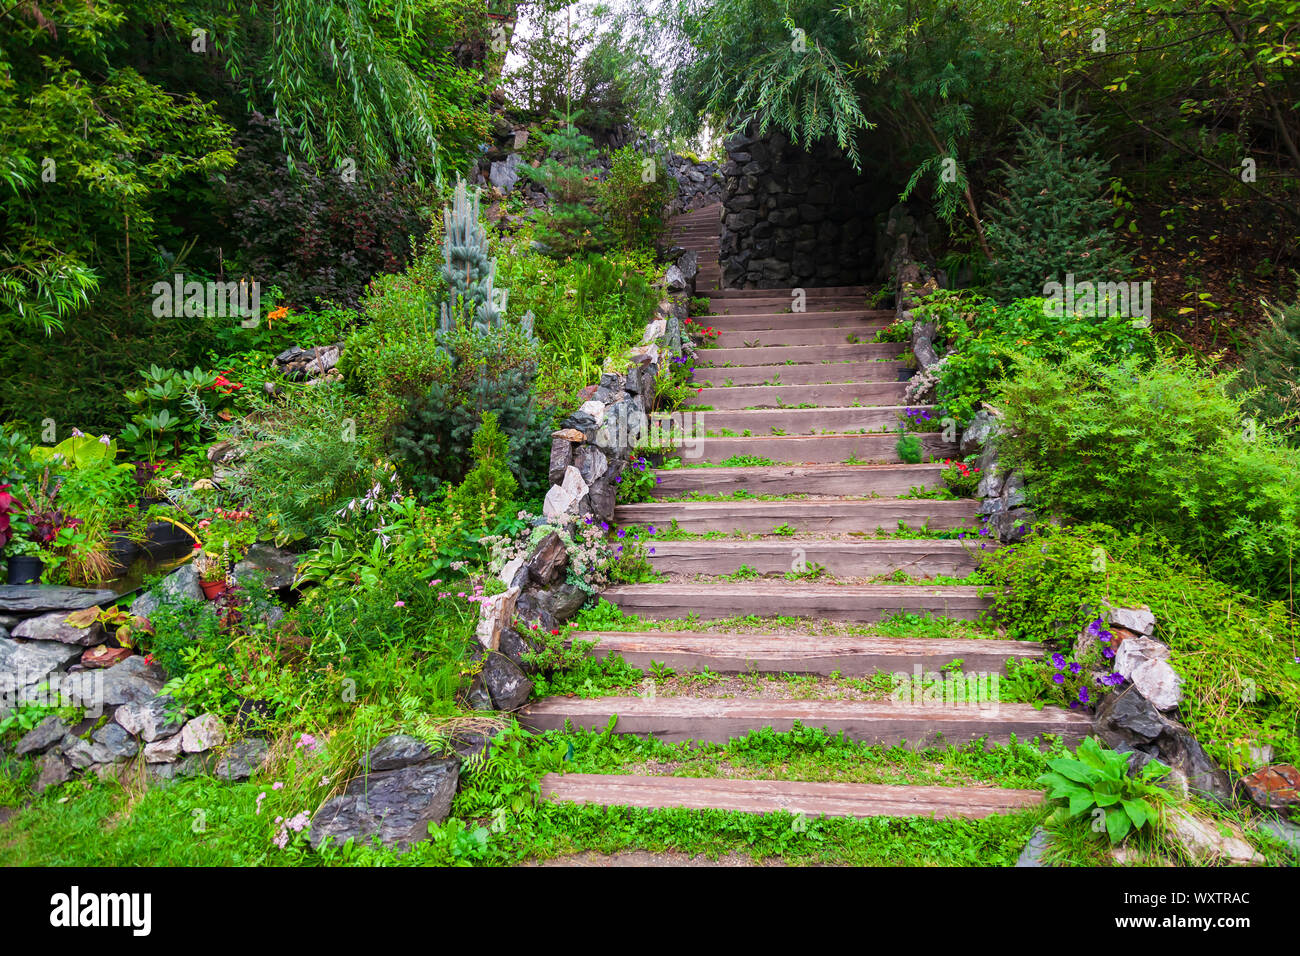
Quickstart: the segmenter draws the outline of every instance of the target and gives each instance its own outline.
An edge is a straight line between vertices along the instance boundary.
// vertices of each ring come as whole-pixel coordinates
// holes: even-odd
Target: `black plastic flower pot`
[[[193,539],[185,532],[168,521],[151,522],[147,527],[144,549],[151,560],[156,561],[179,557],[192,549]]]
[[[13,555],[8,558],[7,571],[7,585],[25,585],[38,584],[45,568],[43,562],[39,557],[29,555]]]

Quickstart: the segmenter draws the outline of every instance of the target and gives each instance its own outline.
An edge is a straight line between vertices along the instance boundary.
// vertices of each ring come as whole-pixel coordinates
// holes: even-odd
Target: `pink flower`
[[[278,791],[284,788],[284,783],[278,781],[272,784],[272,790]]]
[[[405,602],[399,600],[395,602],[393,606],[396,608],[400,608],[405,607]]]

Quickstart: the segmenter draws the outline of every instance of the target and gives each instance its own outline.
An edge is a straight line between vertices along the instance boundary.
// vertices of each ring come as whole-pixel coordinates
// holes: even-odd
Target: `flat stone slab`
[[[103,589],[92,589],[58,586],[30,585],[2,585],[0,589],[0,612],[14,612],[27,615],[58,611],[73,611],[114,601],[117,596],[115,592]]]
[[[0,639],[0,694],[12,694],[19,689],[38,683],[79,656],[83,649],[75,645],[41,641],[21,642],[11,639]]]

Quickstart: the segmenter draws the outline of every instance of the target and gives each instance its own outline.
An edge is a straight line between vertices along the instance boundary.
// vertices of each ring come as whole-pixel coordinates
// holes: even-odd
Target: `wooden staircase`
[[[900,615],[972,620],[985,613],[989,603],[974,586],[930,582],[966,576],[978,566],[981,538],[954,539],[950,531],[976,525],[975,501],[899,496],[942,485],[940,464],[901,464],[895,451],[897,421],[904,412],[903,344],[874,344],[875,331],[890,323],[893,313],[867,308],[865,287],[794,290],[721,290],[718,262],[719,206],[682,215],[671,227],[673,242],[699,254],[698,296],[709,297],[710,312],[696,320],[722,333],[699,356],[695,418],[700,436],[680,452],[686,467],[658,471],[657,501],[617,506],[615,524],[712,536],[654,541],[653,565],[668,581],[610,587],[602,597],[648,621],[689,619],[688,629],[575,633],[573,640],[595,641],[594,655],[618,654],[634,667],[727,675],[797,674],[850,677],[934,672],[957,661],[968,675],[1004,674],[1007,660],[1041,657],[1042,646],[993,638],[888,637],[865,633],[818,634],[817,622],[862,626]],[[533,730],[604,729],[615,716],[614,732],[655,736],[668,742],[724,742],[752,731],[816,727],[854,740],[884,745],[1020,741],[1051,733],[1075,744],[1089,732],[1089,719],[1072,711],[996,702],[901,699],[782,699],[654,693],[645,696],[541,699],[524,708],[520,720]],[[612,774],[549,774],[542,783],[547,800],[648,808],[696,808],[858,817],[911,815],[979,817],[1038,804],[1036,791]],[[956,457],[958,449],[935,432],[921,435],[926,458]],[[755,632],[722,623],[734,618],[779,620],[781,626]],[[737,456],[773,464],[726,465]],[[902,572],[911,583],[874,580]],[[823,576],[786,574],[820,566]],[[881,536],[902,526],[912,530],[908,536]]]

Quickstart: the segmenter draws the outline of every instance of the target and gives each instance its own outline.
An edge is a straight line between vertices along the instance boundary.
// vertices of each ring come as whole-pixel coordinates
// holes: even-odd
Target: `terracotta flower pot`
[[[205,596],[209,600],[214,600],[220,595],[228,590],[229,586],[226,580],[221,580],[217,581],[200,581],[200,586]]]

